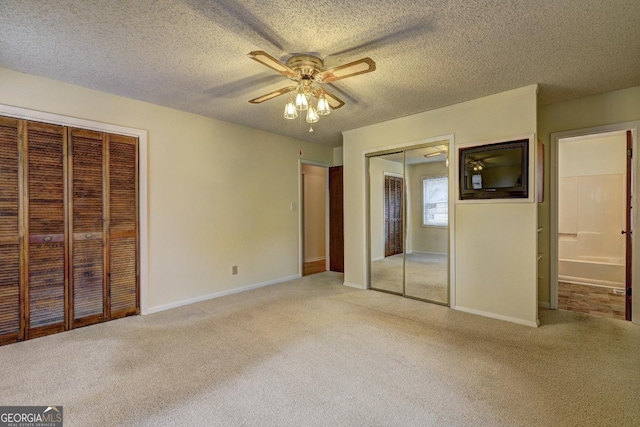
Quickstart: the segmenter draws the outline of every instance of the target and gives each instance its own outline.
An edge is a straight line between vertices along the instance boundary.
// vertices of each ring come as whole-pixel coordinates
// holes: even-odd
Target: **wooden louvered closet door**
[[[404,226],[403,215],[403,178],[394,176],[386,175],[385,178],[384,210],[385,220],[385,257],[403,253],[403,230]]]
[[[138,138],[0,117],[0,345],[139,313],[138,160]]]
[[[21,315],[20,244],[20,219],[19,215],[21,172],[19,157],[18,120],[0,117],[0,343],[14,342],[22,338]]]
[[[105,319],[106,294],[105,290],[106,284],[104,263],[105,237],[103,230],[105,219],[103,203],[105,197],[104,180],[104,133],[75,129],[69,129],[69,180],[71,200],[69,209],[70,215],[70,240],[71,264],[69,273],[71,301],[69,316],[72,327],[78,327],[100,322]]]
[[[24,126],[25,154],[28,159],[26,165],[27,194],[25,210],[28,220],[26,226],[29,244],[25,263],[27,267],[28,281],[25,312],[27,323],[26,339],[66,330],[67,285],[66,278],[67,263],[66,216],[65,210],[66,200],[66,133],[63,127],[30,122],[26,122]]]
[[[109,228],[109,261],[108,265],[109,289],[108,309],[110,318],[118,318],[133,314],[139,314],[139,305],[138,222],[138,159],[137,138],[115,135],[108,135],[109,178],[108,182]]]

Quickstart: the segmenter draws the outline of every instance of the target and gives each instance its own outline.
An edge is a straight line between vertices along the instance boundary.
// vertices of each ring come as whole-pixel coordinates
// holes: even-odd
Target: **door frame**
[[[558,270],[557,266],[558,258],[558,180],[559,140],[574,137],[588,136],[597,134],[621,131],[631,131],[632,135],[633,157],[632,164],[633,168],[632,185],[632,200],[638,200],[639,192],[639,183],[640,158],[638,151],[638,131],[640,127],[640,121],[631,121],[594,127],[551,133],[549,150],[550,156],[549,164],[550,176],[549,202],[550,206],[549,213],[549,225],[550,229],[549,240],[549,265],[550,309],[558,309]],[[637,248],[632,253],[633,260],[632,265],[632,284],[639,284],[636,288],[640,289],[640,269],[636,267],[640,261],[640,252]],[[632,322],[640,325],[640,294],[632,299]],[[637,208],[632,210],[632,224],[640,224],[640,214]],[[638,248],[638,236],[634,233],[632,237],[632,247]]]
[[[298,159],[298,208],[299,254],[298,258],[299,262],[299,267],[298,276],[302,278],[305,259],[304,248],[304,229],[305,225],[304,220],[304,183],[302,169],[303,164],[325,168],[326,172],[324,190],[325,188],[325,259],[326,271],[328,271],[330,263],[329,242],[329,172],[328,170],[332,165],[325,163],[302,159]]]
[[[138,200],[139,207],[138,216],[139,233],[140,299],[140,313],[144,315],[148,314],[148,194],[148,147],[146,130],[127,127],[71,117],[58,114],[44,112],[0,104],[0,115],[33,121],[70,127],[86,129],[115,134],[138,137]]]

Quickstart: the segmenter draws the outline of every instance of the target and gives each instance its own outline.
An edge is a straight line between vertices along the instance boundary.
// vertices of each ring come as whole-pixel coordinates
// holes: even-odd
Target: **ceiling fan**
[[[293,81],[294,85],[287,86],[272,92],[250,100],[251,104],[258,104],[284,94],[295,92],[295,104],[291,97],[285,108],[285,118],[293,119],[298,117],[297,111],[307,110],[307,122],[312,123],[318,121],[320,115],[330,114],[331,109],[337,109],[345,105],[343,101],[322,86],[326,83],[331,83],[349,77],[374,71],[376,67],[375,62],[368,57],[329,69],[324,69],[324,64],[322,59],[316,56],[308,54],[302,55],[295,55],[289,58],[285,64],[263,51],[252,51],[247,55],[252,59],[270,68]],[[316,108],[312,104],[312,98],[317,98]]]

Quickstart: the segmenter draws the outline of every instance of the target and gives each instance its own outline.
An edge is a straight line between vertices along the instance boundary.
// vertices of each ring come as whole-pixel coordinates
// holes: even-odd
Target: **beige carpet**
[[[406,255],[404,271],[405,279],[405,295],[439,303],[448,304],[447,258],[446,254],[435,254],[414,252]],[[371,268],[371,287],[377,289],[399,293],[403,292],[402,282],[403,272],[403,253],[372,262]]]
[[[463,313],[444,307],[379,292],[358,290],[342,286],[342,274],[322,273],[294,281],[142,317],[132,317],[0,348],[0,405],[64,405],[65,426],[300,426],[351,425],[362,426],[640,426],[640,327],[627,322],[559,311],[541,312],[542,327],[535,329]]]

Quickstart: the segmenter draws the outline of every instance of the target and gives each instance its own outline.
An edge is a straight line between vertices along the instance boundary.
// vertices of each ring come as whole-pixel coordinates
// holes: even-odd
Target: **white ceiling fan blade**
[[[274,70],[280,74],[289,78],[297,78],[297,73],[289,67],[279,61],[275,58],[263,51],[252,51],[247,55],[252,59]]]
[[[249,102],[253,104],[258,104],[276,97],[287,93],[292,91],[296,89],[295,85],[294,86],[286,87],[250,100]]]
[[[322,88],[322,92],[324,93],[326,98],[329,103],[330,107],[335,110],[341,107],[345,104],[342,100],[326,90],[326,89]]]
[[[318,82],[323,82],[327,83],[332,82],[353,76],[374,71],[376,68],[376,64],[372,59],[367,57],[359,60],[323,71],[315,75],[315,80]]]

